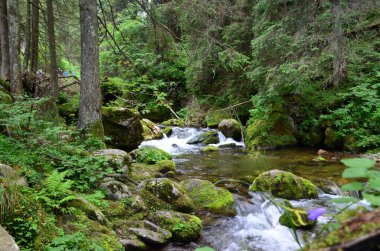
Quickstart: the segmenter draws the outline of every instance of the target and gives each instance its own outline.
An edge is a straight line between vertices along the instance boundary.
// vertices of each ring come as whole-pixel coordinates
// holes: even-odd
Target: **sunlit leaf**
[[[373,194],[364,193],[363,196],[363,198],[367,200],[372,206],[380,206],[380,196],[372,195]]]
[[[209,247],[199,247],[201,248],[196,248],[195,251],[215,251],[213,248]]]
[[[341,187],[343,189],[341,190],[350,191],[358,191],[363,190],[363,183],[361,182],[354,182],[346,184]]]
[[[376,177],[378,178],[373,178],[369,179],[369,184],[370,188],[374,189],[378,191],[380,191],[380,177]]]
[[[332,202],[339,204],[345,204],[349,203],[356,202],[359,200],[353,197],[345,196],[347,197],[343,197],[332,199]]]
[[[348,167],[353,168],[360,168],[367,169],[373,167],[375,164],[375,160],[363,158],[355,158],[351,159],[345,159],[341,160],[342,163]]]
[[[345,169],[342,175],[343,178],[364,178],[368,177],[368,172],[367,168],[362,167],[358,167],[354,168],[355,167],[350,167]]]

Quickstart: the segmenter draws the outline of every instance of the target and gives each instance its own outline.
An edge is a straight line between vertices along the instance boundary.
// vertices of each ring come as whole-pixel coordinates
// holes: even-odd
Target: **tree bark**
[[[81,40],[81,74],[80,97],[80,103],[78,125],[79,128],[84,130],[84,134],[90,134],[97,137],[102,138],[104,137],[104,131],[101,116],[101,95],[99,75],[99,59],[98,36],[97,9],[97,4],[96,0],[79,0],[80,8]]]
[[[10,79],[10,63],[9,58],[10,60],[9,53],[9,35],[8,26],[7,11],[6,0],[0,0],[0,38],[1,52],[2,56],[1,59],[0,78],[2,78],[8,80]]]
[[[31,42],[31,49],[30,64],[31,72],[36,73],[38,68],[38,58],[39,38],[39,0],[32,0],[32,21]]]
[[[343,23],[342,18],[343,12],[341,4],[341,0],[332,0],[333,5],[332,12],[334,19],[334,27],[331,38],[332,48],[334,56],[333,66],[334,70],[332,77],[332,83],[335,88],[339,87],[343,84],[345,80],[346,70],[346,64],[344,48],[345,46],[345,38],[343,28]]]
[[[47,26],[48,30],[49,46],[50,58],[50,62],[51,88],[52,92],[51,93],[53,98],[56,100],[58,99],[58,85],[57,64],[56,52],[55,41],[54,19],[53,5],[52,0],[46,0],[47,16]]]
[[[25,35],[26,38],[25,41],[24,59],[23,64],[23,72],[27,71],[29,66],[30,54],[30,50],[31,50],[30,46],[31,38],[31,19],[32,21],[31,12],[31,0],[27,0],[27,11]]]
[[[11,71],[10,78],[11,94],[15,97],[23,95],[23,90],[21,80],[21,72],[19,50],[19,25],[18,4],[18,0],[8,0],[7,3],[9,36],[9,44],[10,66],[10,73]]]

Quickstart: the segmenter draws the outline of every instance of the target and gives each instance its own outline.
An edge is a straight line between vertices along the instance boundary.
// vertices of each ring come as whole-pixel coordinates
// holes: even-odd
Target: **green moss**
[[[223,119],[227,119],[231,117],[228,113],[220,111],[208,111],[205,118],[205,122],[207,126],[208,127],[213,128],[217,128],[219,124]],[[239,126],[240,128],[240,125]]]
[[[219,143],[219,136],[217,132],[213,131],[207,131],[209,132],[205,132],[199,135],[194,137],[187,142],[187,144],[202,144],[206,145],[211,144],[215,144]]]
[[[0,89],[0,102],[3,103],[11,103],[12,101],[12,97],[8,94],[4,92]]]
[[[246,138],[247,146],[252,149],[261,148],[274,149],[280,147],[290,146],[296,144],[297,141],[293,133],[293,127],[290,120],[288,116],[275,112],[266,119],[258,119],[250,121],[247,128],[246,133]]]
[[[175,241],[185,242],[189,242],[197,239],[201,233],[202,225],[202,221],[197,217],[193,215],[185,214],[176,212],[166,211],[159,211],[151,214],[148,218],[161,227],[171,232]]]
[[[170,154],[158,148],[154,147],[143,147],[139,149],[138,148],[136,152],[137,158],[136,156],[137,161],[148,164],[154,164],[162,160],[171,160],[172,158]]]
[[[167,126],[175,126],[182,127],[186,126],[186,121],[185,121],[182,119],[170,119],[168,120],[163,122],[160,124]]]
[[[194,179],[190,179],[184,181],[180,183],[183,188],[187,191],[192,199],[197,210],[207,210],[213,213],[225,215],[235,215],[236,211],[234,204],[234,200],[232,194],[228,190],[221,188],[217,187],[210,182],[205,180]]]
[[[169,137],[172,133],[173,127],[169,126],[168,126],[164,128],[163,131],[164,134]]]
[[[178,211],[183,212],[193,212],[194,208],[193,200],[189,196],[185,190],[177,183],[166,178],[161,178],[159,179],[155,179],[151,180],[146,183],[146,189],[156,195],[161,199],[170,204]]]
[[[153,122],[147,119],[142,119],[140,122],[142,126],[143,130],[143,134],[144,140],[148,140],[159,139],[163,137],[163,133],[159,127]]]
[[[201,150],[201,151],[205,153],[210,152],[216,151],[220,149],[216,146],[208,145],[210,146],[207,146]]]
[[[68,221],[64,223],[64,227],[66,234],[70,234],[78,232],[84,233],[89,243],[95,243],[106,251],[123,250],[123,248],[119,241],[119,239],[114,231],[103,225],[102,225],[95,221],[89,219],[84,215],[77,215],[72,221]]]
[[[334,149],[335,149],[341,146],[342,140],[331,127],[328,127],[325,131],[325,137],[324,144],[327,148]]]
[[[100,139],[104,139],[104,130],[102,120],[97,120],[97,121],[90,125],[89,125],[87,130],[88,134],[96,138]]]
[[[302,250],[319,250],[324,249],[328,247],[337,245],[353,240],[358,239],[363,236],[374,232],[380,229],[379,210],[377,210],[370,212],[365,208],[361,207],[351,210],[345,210],[342,214],[337,216],[338,221],[340,226],[338,229],[331,231],[325,235],[325,234],[317,236],[317,237],[312,243],[308,243]]]
[[[267,191],[272,193],[272,195],[282,198],[289,199],[295,199],[316,198],[318,197],[318,193],[316,188],[310,181],[300,177],[288,172],[277,170],[270,170],[272,171],[265,172],[261,174],[256,178],[248,190],[253,191]]]
[[[175,174],[176,170],[176,166],[174,162],[170,160],[160,160],[162,161],[158,161],[155,165],[158,171],[162,173],[166,173],[170,171],[174,172]]]

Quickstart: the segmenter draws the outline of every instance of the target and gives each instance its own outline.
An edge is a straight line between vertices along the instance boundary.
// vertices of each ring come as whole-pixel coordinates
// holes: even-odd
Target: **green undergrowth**
[[[12,104],[0,103],[0,163],[11,167],[16,171],[16,175],[0,177],[0,198],[1,214],[0,223],[15,239],[22,250],[46,250],[46,246],[51,250],[83,250],[80,238],[85,242],[89,235],[65,235],[65,231],[57,221],[57,217],[64,215],[84,215],[85,211],[71,203],[79,197],[94,208],[104,208],[106,204],[102,193],[96,189],[98,183],[106,173],[115,173],[121,168],[121,164],[111,163],[104,157],[95,157],[90,153],[104,146],[103,142],[94,137],[82,138],[80,133],[73,128],[68,127],[62,122],[45,120],[40,116],[38,108],[43,99],[25,99]],[[105,243],[100,243],[97,250],[108,250]],[[19,180],[26,180],[27,186]],[[89,239],[87,243],[93,243]]]

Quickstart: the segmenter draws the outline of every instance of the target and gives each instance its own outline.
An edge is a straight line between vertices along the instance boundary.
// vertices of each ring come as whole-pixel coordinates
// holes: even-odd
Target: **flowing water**
[[[332,198],[343,194],[338,185],[347,182],[340,177],[344,167],[338,160],[347,156],[340,153],[336,153],[328,157],[328,162],[317,162],[312,159],[316,157],[316,149],[293,148],[257,153],[251,153],[246,150],[243,142],[237,142],[230,138],[225,138],[223,134],[218,132],[220,143],[214,145],[220,147],[218,151],[206,153],[200,152],[204,146],[186,144],[190,139],[210,129],[180,128],[175,127],[170,137],[166,136],[162,139],[142,142],[142,146],[155,146],[173,154],[179,172],[178,179],[197,178],[209,180],[219,186],[229,189],[234,195],[237,212],[236,217],[220,217],[213,215],[202,215],[204,226],[202,236],[198,242],[186,245],[173,243],[163,250],[193,250],[197,246],[208,245],[218,250],[234,251],[247,250],[280,251],[297,250],[307,240],[312,239],[320,224],[329,220],[329,216],[339,211],[339,207],[331,202]],[[282,209],[276,207],[270,200],[259,193],[248,192],[248,186],[259,173],[273,169],[279,169],[291,172],[308,179],[319,186],[319,199],[291,201],[292,205],[307,210],[319,207],[325,207],[328,215],[318,218],[318,226],[312,231],[300,230],[294,232],[290,229],[279,224],[279,218],[282,213]]]

